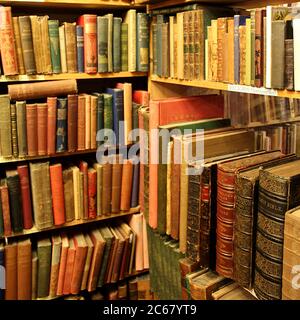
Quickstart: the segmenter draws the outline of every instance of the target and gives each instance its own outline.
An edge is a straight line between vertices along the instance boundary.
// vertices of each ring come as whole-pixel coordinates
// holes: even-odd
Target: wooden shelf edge
[[[128,212],[112,213],[109,215],[105,215],[99,216],[93,219],[86,219],[74,220],[58,226],[52,226],[52,227],[40,230],[35,227],[31,229],[27,230],[26,229],[19,233],[15,233],[9,236],[5,236],[1,238],[4,239],[9,239],[26,236],[39,233],[50,232],[62,229],[69,228],[76,226],[91,224],[92,223],[102,221],[106,221],[111,219],[123,217],[132,215],[133,214],[140,212],[140,206],[138,206],[134,208],[131,208]]]
[[[235,92],[255,94],[262,95],[275,96],[289,98],[293,98],[300,99],[300,91],[277,90],[275,89],[260,88],[242,85],[226,84],[227,83],[218,82],[203,80],[182,80],[167,78],[161,78],[157,76],[152,75],[150,79],[155,82],[162,83],[178,85],[203,88],[215,90],[219,90],[231,92]]]

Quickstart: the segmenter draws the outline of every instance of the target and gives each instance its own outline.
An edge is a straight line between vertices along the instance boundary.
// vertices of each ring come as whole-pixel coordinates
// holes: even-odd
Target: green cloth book
[[[38,274],[37,279],[38,277],[37,284],[38,285],[37,292],[37,298],[41,298],[49,296],[50,275],[51,267],[51,242],[49,238],[45,238],[37,241],[37,245],[38,265]]]
[[[120,72],[121,70],[121,29],[122,19],[117,17],[114,17],[113,20],[113,71],[116,72]]]
[[[128,71],[128,24],[126,23],[122,23],[121,30],[121,71],[125,72]]]
[[[97,41],[98,61],[98,72],[101,73],[108,72],[108,18],[106,17],[97,17],[97,36],[98,34]]]
[[[57,20],[48,20],[49,37],[50,43],[50,51],[51,57],[52,69],[53,73],[62,73],[60,56],[59,33],[59,21]]]
[[[107,129],[113,129],[113,120],[112,103],[112,95],[110,94],[103,94],[104,102],[104,128]]]

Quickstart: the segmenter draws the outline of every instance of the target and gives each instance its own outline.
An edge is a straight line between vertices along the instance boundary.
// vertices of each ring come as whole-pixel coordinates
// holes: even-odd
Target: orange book
[[[88,191],[88,163],[84,161],[81,161],[79,167],[81,173],[82,171],[83,175],[83,218],[86,219],[89,217],[89,210]]]
[[[124,83],[124,133],[125,137],[124,142],[125,140],[125,145],[127,145],[131,143],[131,140],[127,137],[129,137],[129,134],[132,130],[132,84],[130,83]]]
[[[143,265],[144,269],[149,269],[149,257],[148,244],[147,229],[146,220],[144,214],[143,215],[143,219],[142,217],[143,223]]]
[[[31,243],[30,239],[25,239],[27,240],[22,240],[18,242],[17,249],[17,272],[18,300],[31,300],[32,290],[32,279],[31,275],[32,271],[32,260],[31,247]]]
[[[131,201],[132,179],[133,177],[133,165],[131,161],[129,160],[124,160],[123,165],[122,175],[121,196],[120,210],[123,211],[127,211],[130,209]]]
[[[78,294],[81,288],[81,285],[87,256],[88,248],[87,243],[83,234],[79,233],[80,234],[76,234],[73,238],[75,246],[76,251],[74,265],[71,283],[71,294]]]
[[[55,225],[60,225],[65,223],[65,213],[64,192],[63,184],[62,165],[60,164],[50,165],[50,179],[51,183],[52,201],[53,206],[54,222]]]
[[[63,293],[64,281],[66,269],[67,259],[69,244],[69,240],[66,234],[62,232],[61,236],[62,244],[60,262],[58,275],[57,294],[58,295],[62,295]]]
[[[17,259],[18,253],[18,247],[16,242],[14,242],[10,244],[5,246],[4,252],[5,258],[5,288],[6,286],[5,295],[5,300],[17,300],[18,298],[18,271],[17,273],[18,267]]]
[[[77,149],[80,150],[85,150],[85,104],[86,96],[83,94],[82,94],[78,96],[78,113],[77,126],[78,124],[77,131]]]
[[[230,83],[234,83],[234,19],[229,19],[227,20],[228,26],[228,47],[227,45],[228,53],[228,62],[227,60],[228,68],[228,82]]]
[[[12,234],[12,230],[10,214],[10,210],[9,197],[8,188],[6,182],[4,184],[0,186],[0,199],[2,207],[3,220],[4,228],[4,236],[9,236]]]
[[[135,267],[136,271],[140,271],[144,269],[144,257],[143,236],[143,215],[144,214],[141,213],[137,214],[133,214],[130,219],[129,221],[129,225],[133,230],[136,234],[136,243],[135,262]]]
[[[73,238],[69,238],[69,246],[67,256],[66,266],[65,273],[63,288],[63,294],[66,295],[70,294],[71,292],[71,286],[73,273],[75,258],[76,253],[76,249]]]

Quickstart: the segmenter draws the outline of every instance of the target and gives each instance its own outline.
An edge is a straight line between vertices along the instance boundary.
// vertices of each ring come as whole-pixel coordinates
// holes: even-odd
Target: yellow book
[[[228,82],[230,83],[234,83],[234,19],[228,19],[228,44],[227,48],[228,50]]]
[[[246,19],[246,68],[245,81],[245,85],[251,86],[251,73],[252,69],[251,62],[251,19],[249,18],[250,19]]]

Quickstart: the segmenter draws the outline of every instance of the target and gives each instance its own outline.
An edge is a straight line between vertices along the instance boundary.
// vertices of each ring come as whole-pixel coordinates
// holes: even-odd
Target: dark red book
[[[37,136],[38,142],[38,155],[46,155],[47,153],[47,119],[48,107],[46,103],[41,103],[37,104],[37,130],[38,138]]]
[[[48,111],[47,120],[47,154],[50,155],[55,153],[56,151],[56,140],[55,142],[56,136],[56,124],[57,104],[57,97],[48,97],[47,100]]]
[[[67,107],[68,111],[67,118],[67,125],[68,129],[67,136],[68,150],[69,152],[76,151],[77,149],[77,130],[78,110],[78,96],[76,95],[68,95],[68,103]]]
[[[91,168],[89,168],[88,173],[88,214],[89,218],[96,218],[97,214],[96,205],[97,185],[97,174],[95,169]]]
[[[26,104],[26,119],[27,135],[27,139],[28,155],[30,156],[34,156],[38,155],[38,142],[37,121],[37,105],[35,104]]]
[[[64,193],[63,182],[62,165],[60,164],[50,165],[50,179],[51,183],[52,201],[53,210],[54,222],[55,225],[60,225],[64,224],[66,220],[65,217],[65,212]]]
[[[88,163],[84,161],[81,161],[79,167],[84,176],[83,177],[84,180],[83,185],[83,207],[84,205],[83,215],[84,219],[88,219],[89,215],[89,210],[88,205],[89,207],[88,200]]]
[[[23,225],[24,229],[31,229],[33,225],[32,211],[31,192],[29,177],[29,174],[28,165],[24,165],[22,166],[18,166],[17,169],[19,175],[21,190],[22,207],[23,217]]]
[[[97,15],[86,14],[81,16],[80,16],[78,20],[78,25],[82,26],[83,27],[84,39],[84,67],[85,73],[97,73]]]
[[[10,236],[12,233],[12,229],[10,215],[9,195],[8,188],[6,184],[4,184],[0,186],[1,197],[2,209],[3,216],[4,232],[4,236]]]

